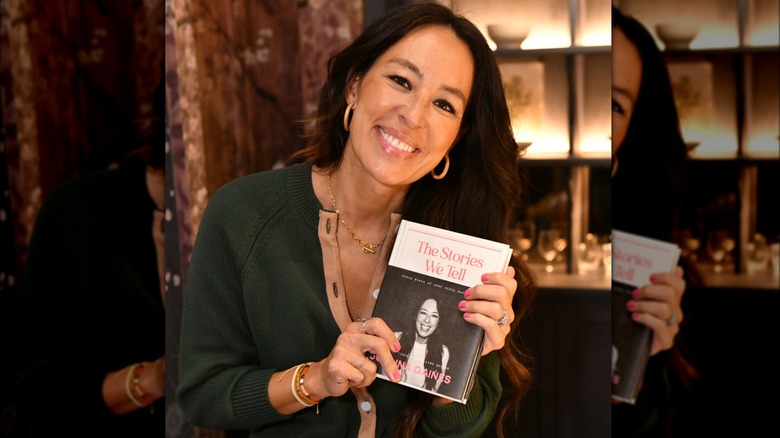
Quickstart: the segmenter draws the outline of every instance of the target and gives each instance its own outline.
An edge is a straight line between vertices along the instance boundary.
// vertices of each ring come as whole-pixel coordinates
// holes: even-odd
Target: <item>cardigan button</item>
[[[368,413],[369,413],[372,407],[372,406],[368,401],[365,401],[361,402],[361,408]]]

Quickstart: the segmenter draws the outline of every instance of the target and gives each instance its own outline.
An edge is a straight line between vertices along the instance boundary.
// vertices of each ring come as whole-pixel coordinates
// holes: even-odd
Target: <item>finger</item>
[[[672,306],[676,304],[679,300],[679,297],[676,293],[673,287],[665,284],[660,284],[656,285],[647,285],[639,289],[639,292],[632,295],[635,300],[644,301],[659,301],[664,302]]]
[[[680,323],[683,314],[667,303],[662,301],[642,300],[631,300],[626,305],[627,311],[642,313],[647,313],[665,322],[671,319],[675,319],[675,323]]]
[[[481,280],[484,285],[491,285],[502,286],[510,298],[510,302],[517,288],[517,282],[514,278],[514,268],[509,267],[507,273],[486,273],[482,275]]]
[[[380,338],[386,342],[388,348],[395,352],[400,351],[401,346],[395,334],[382,318],[372,317],[364,322],[354,323],[355,324],[359,324],[361,333],[362,333],[365,328],[365,334]]]
[[[509,324],[502,327],[498,326],[496,320],[479,313],[467,313],[469,312],[463,314],[465,320],[480,327],[484,330],[486,341],[491,344],[492,349],[499,349],[503,347],[506,335],[509,333]]]
[[[637,322],[647,326],[653,331],[653,339],[651,351],[651,355],[663,350],[671,348],[675,337],[679,330],[679,327],[676,323],[670,326],[666,325],[666,321],[658,318],[651,314],[635,312],[632,315],[632,319]]]
[[[665,284],[673,287],[677,295],[682,296],[685,289],[686,283],[683,277],[683,271],[681,267],[677,267],[674,273],[659,272],[651,275],[649,279],[651,284]]]
[[[478,313],[483,315],[496,321],[503,318],[504,308],[500,303],[493,301],[477,300],[479,301],[468,301],[464,300],[459,303],[459,311],[466,313]],[[508,322],[511,323],[514,318],[514,314],[511,308],[506,310],[508,317]]]
[[[401,377],[397,365],[388,345],[387,334],[382,337],[371,335],[373,327],[379,332],[388,331],[391,338],[400,350],[400,346],[395,336],[381,319],[377,318],[372,318],[372,320],[379,320],[374,322],[372,326],[367,325],[367,335],[358,335],[355,340],[359,345],[357,346],[362,353],[369,353],[379,364],[383,368],[385,375],[394,381],[398,381]],[[370,374],[369,379],[371,379],[363,385],[371,384],[377,372],[376,367],[372,362],[373,367],[368,367],[367,361],[362,368],[363,373]],[[352,364],[358,364],[358,360],[353,360]],[[361,384],[365,383],[361,379]],[[356,369],[353,365],[352,368]],[[350,379],[356,381],[356,379]]]

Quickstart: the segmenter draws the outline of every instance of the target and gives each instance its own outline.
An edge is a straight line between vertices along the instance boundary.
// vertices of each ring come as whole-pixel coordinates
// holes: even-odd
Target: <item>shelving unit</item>
[[[724,226],[735,239],[730,275],[741,276],[746,286],[758,282],[764,284],[779,284],[776,276],[773,282],[769,269],[749,272],[749,244],[758,232],[771,243],[780,241],[780,217],[768,207],[777,198],[773,190],[780,182],[780,127],[778,78],[780,74],[780,31],[777,2],[769,0],[742,0],[690,3],[695,12],[673,8],[670,2],[660,4],[653,0],[622,0],[618,6],[641,22],[657,37],[653,27],[655,23],[682,18],[696,23],[701,30],[720,29],[724,35],[734,35],[736,40],[719,45],[717,40],[694,39],[689,49],[665,49],[662,40],[658,40],[674,81],[687,66],[707,66],[709,77],[691,71],[691,80],[711,83],[711,101],[702,103],[686,101],[683,86],[675,89],[685,141],[703,140],[693,153],[687,165],[691,187],[690,198],[680,233],[691,232],[699,239],[699,248],[693,252],[708,283],[717,284],[719,280],[713,271],[706,249],[706,236],[710,230]],[[703,104],[711,105],[709,124],[697,130],[695,124],[708,121],[699,114]],[[762,45],[752,45],[748,40],[760,32],[764,35]],[[759,21],[762,29],[754,28]]]

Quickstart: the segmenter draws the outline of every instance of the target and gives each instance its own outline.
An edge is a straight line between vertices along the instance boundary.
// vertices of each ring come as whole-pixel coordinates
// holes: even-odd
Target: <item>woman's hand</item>
[[[517,287],[514,268],[510,266],[505,273],[487,273],[482,276],[482,284],[472,287],[464,292],[464,300],[459,303],[459,308],[467,321],[484,329],[485,333],[485,340],[482,354],[485,355],[492,351],[502,348],[510,331],[510,325],[515,316],[512,307],[512,303]],[[505,311],[507,318],[505,325],[499,325],[498,321],[502,319]]]
[[[633,299],[627,303],[627,310],[631,312],[633,320],[651,328],[653,332],[651,355],[672,347],[674,338],[679,331],[679,325],[683,318],[681,307],[682,296],[686,288],[686,284],[683,278],[683,270],[680,266],[674,273],[655,273],[650,276],[650,283],[633,291]]]
[[[332,396],[341,396],[351,387],[365,387],[369,385],[375,380],[377,373],[377,366],[372,360],[368,360],[365,352],[375,356],[382,365],[385,372],[393,381],[399,381],[401,376],[391,352],[400,351],[400,344],[394,333],[381,318],[371,318],[363,322],[353,322],[341,333],[329,355],[321,361],[311,365],[305,383],[306,390],[314,397],[321,398]]]

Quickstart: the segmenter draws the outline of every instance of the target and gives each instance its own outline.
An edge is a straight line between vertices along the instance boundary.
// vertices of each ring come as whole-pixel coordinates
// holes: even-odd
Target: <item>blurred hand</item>
[[[686,286],[683,276],[683,270],[680,266],[674,273],[656,273],[651,275],[650,283],[634,291],[632,300],[627,303],[627,310],[631,312],[634,320],[651,328],[653,332],[653,337],[650,355],[652,355],[671,348],[675,337],[679,331],[680,324],[683,318],[683,313],[681,309],[681,302]]]

